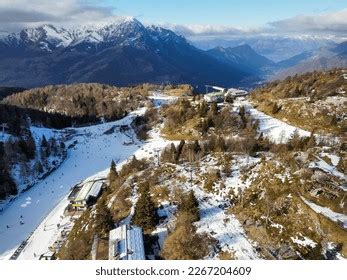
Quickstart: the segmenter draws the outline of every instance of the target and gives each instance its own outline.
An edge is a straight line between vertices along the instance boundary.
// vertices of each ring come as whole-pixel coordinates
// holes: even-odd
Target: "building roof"
[[[80,201],[87,200],[88,198],[90,189],[91,189],[94,182],[92,181],[85,183],[77,195],[75,201]]]
[[[240,89],[230,88],[229,90],[228,88],[227,94],[238,96],[239,94],[239,96],[243,95],[247,95],[250,93],[245,90]]]
[[[205,94],[205,96],[212,97],[218,97],[223,96],[224,98],[225,93],[221,92],[213,92]]]
[[[94,183],[90,190],[88,194],[89,194],[89,196],[95,197],[95,198],[99,196],[103,183],[104,182],[98,181]]]
[[[76,196],[75,200],[76,202],[81,201],[86,201],[91,197],[98,197],[101,191],[103,183],[102,181],[89,181],[84,184]]]
[[[114,260],[144,260],[145,258],[144,248],[143,237],[142,229],[140,227],[127,225],[124,225],[110,231],[109,236],[109,259]]]

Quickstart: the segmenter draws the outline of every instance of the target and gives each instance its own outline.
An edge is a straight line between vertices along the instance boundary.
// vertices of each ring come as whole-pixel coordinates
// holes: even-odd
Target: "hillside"
[[[328,134],[331,133],[337,135],[342,136],[346,133],[347,125],[346,119],[347,97],[346,93],[347,87],[347,74],[346,70],[340,69],[309,73],[289,77],[282,81],[277,81],[271,82],[264,86],[254,90],[251,95],[251,100],[258,109],[268,114],[294,125],[309,131]]]
[[[237,36],[230,38],[222,39],[224,38],[193,38],[192,43],[196,46],[205,50],[212,49],[218,46],[225,48],[232,48],[246,44],[256,51],[259,54],[275,62],[279,62],[290,58],[304,52],[309,52],[324,47],[330,47],[336,45],[333,41],[329,39],[320,38],[315,36],[304,36],[290,37],[278,34],[273,36],[269,35],[265,36],[259,35]]]
[[[170,86],[161,86],[146,84],[130,88],[119,88],[111,86],[98,84],[75,84],[71,85],[50,86],[28,90],[17,93],[20,89],[6,88],[2,91],[8,95],[0,104],[0,124],[4,124],[5,132],[0,131],[0,176],[1,180],[0,187],[0,200],[6,199],[11,195],[15,196],[19,192],[32,186],[47,173],[55,169],[62,161],[66,155],[64,151],[56,142],[61,141],[62,135],[57,139],[53,136],[50,129],[63,129],[69,127],[121,119],[136,109],[152,103],[147,97],[151,92],[160,89],[169,95],[178,96],[192,94],[192,87],[188,85]],[[43,127],[47,128],[48,145],[50,150],[56,150],[51,157],[50,151],[48,157],[43,153],[41,143],[45,133],[37,135],[37,127]],[[62,149],[58,154],[57,149]]]
[[[264,127],[258,115],[247,111],[242,103],[237,102],[227,105],[206,104],[201,100],[186,98],[171,102],[157,109],[157,117],[150,111],[143,116],[150,128],[145,145],[125,162],[121,162],[118,167],[113,163],[106,173],[110,183],[101,197],[93,207],[85,211],[73,225],[69,236],[59,240],[65,243],[58,249],[58,259],[91,259],[92,244],[96,235],[107,241],[111,220],[118,225],[130,223],[144,228],[145,252],[147,259],[338,259],[346,255],[345,210],[345,192],[343,173],[346,169],[345,154],[337,145],[331,146],[329,141],[321,140],[312,135],[301,137],[299,129],[295,130],[281,143],[277,143],[270,137],[265,137],[270,129],[277,138],[276,129]],[[143,123],[135,119],[133,125],[134,130]],[[97,254],[102,259],[108,258],[102,250]],[[228,112],[230,117],[225,125],[219,119],[225,119]],[[156,149],[160,149],[160,161],[157,157]],[[282,129],[288,129],[284,123]]]
[[[60,167],[11,203],[3,213],[3,220],[9,227],[2,227],[4,241],[0,246],[2,258],[36,259],[49,250],[60,259],[107,259],[108,238],[109,230],[123,224],[138,225],[144,229],[145,254],[147,259],[340,259],[346,256],[346,190],[345,186],[346,154],[341,141],[311,133],[266,115],[251,106],[247,100],[235,100],[231,103],[218,104],[205,102],[197,96],[179,95],[179,89],[157,89],[147,88],[147,107],[138,109],[117,121],[54,131],[43,128],[41,132],[65,136],[64,142],[68,149],[68,156]],[[69,197],[71,187],[93,181],[105,181],[102,196],[84,210],[75,211]],[[20,215],[24,216],[25,226],[15,223]],[[28,242],[13,253],[23,240]],[[41,221],[43,212],[49,214]]]
[[[100,84],[74,84],[72,85],[65,85],[49,86],[28,90],[5,98],[2,102],[4,104],[18,106],[18,107],[35,109],[41,111],[61,114],[72,117],[78,117],[95,120],[102,118],[112,120],[122,118],[129,112],[145,104],[147,100],[148,91],[161,87],[154,85],[146,84],[130,88],[124,87],[123,88]],[[186,89],[187,93],[191,92],[188,86]],[[182,87],[183,92],[186,88]]]

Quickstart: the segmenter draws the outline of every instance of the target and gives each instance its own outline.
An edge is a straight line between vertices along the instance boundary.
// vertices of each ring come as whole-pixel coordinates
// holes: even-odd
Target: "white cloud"
[[[85,1],[77,0],[61,0],[57,1],[43,0],[0,0],[0,20],[1,28],[6,30],[7,29],[14,30],[25,27],[46,23],[73,24],[82,24],[92,22],[97,22],[111,20],[114,16],[114,8],[100,5],[93,5],[89,4]]]
[[[225,38],[237,36],[258,35],[282,35],[280,36],[313,35],[319,37],[326,37],[335,38],[341,37],[345,38],[347,35],[347,9],[345,9],[337,12],[314,15],[301,15],[278,21],[268,23],[263,26],[252,28],[244,28],[229,26],[207,25],[180,25],[166,24],[165,26],[172,29],[177,32],[194,40],[194,38],[208,37],[213,38],[217,37],[221,38]]]
[[[297,32],[295,33],[304,32],[327,33],[332,33],[337,34],[342,33],[347,34],[347,9],[344,9],[337,12],[327,13],[322,14],[318,15],[301,15],[291,18],[269,23],[273,27],[277,30],[280,30],[288,32]]]

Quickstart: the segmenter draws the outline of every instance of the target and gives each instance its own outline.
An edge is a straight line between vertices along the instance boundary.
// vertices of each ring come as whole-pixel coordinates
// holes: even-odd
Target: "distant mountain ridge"
[[[255,52],[249,45],[245,44],[235,47],[224,48],[222,47],[217,47],[207,51],[207,53],[219,60],[229,64],[240,68],[247,72],[255,74],[259,74],[263,71],[265,67],[273,66],[275,63],[269,59]]]
[[[247,44],[248,45],[259,54],[266,57],[272,61],[277,62],[288,59],[303,52],[309,52],[324,47],[333,47],[335,44],[333,40],[326,38],[321,38],[313,36],[303,36],[291,37],[275,35],[271,36],[271,35],[266,36],[256,35],[252,36],[243,36],[225,39],[196,39],[191,41],[193,45],[205,50],[211,49],[220,46],[225,48],[238,46]]]
[[[159,83],[189,83],[193,85],[202,85],[208,83],[213,83],[225,86],[236,86],[242,84],[244,79],[248,79],[253,75],[235,65],[228,65],[219,61],[188,43],[184,37],[180,36],[169,30],[156,26],[145,26],[135,18],[127,18],[116,22],[99,26],[82,27],[75,29],[58,28],[52,25],[45,25],[35,28],[27,28],[18,33],[7,34],[3,32],[0,38],[0,85],[9,86],[34,87],[52,84],[66,84],[80,82],[96,82],[124,86],[146,82]]]
[[[343,68],[347,67],[347,42],[343,42],[332,47],[323,48],[313,51],[309,52],[305,52],[297,56],[277,64],[280,70],[271,78],[272,80],[277,79],[282,79],[290,75],[300,74],[310,72],[322,70],[326,70],[334,68]]]

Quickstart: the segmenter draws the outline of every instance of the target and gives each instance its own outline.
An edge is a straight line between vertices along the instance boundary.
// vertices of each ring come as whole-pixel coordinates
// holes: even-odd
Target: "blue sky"
[[[271,22],[293,17],[299,15],[309,15],[333,12],[341,10],[347,7],[347,0],[292,0],[288,1],[274,0],[263,0],[259,1],[253,0],[243,0],[239,1],[233,0],[176,0],[172,1],[160,0],[102,0],[103,4],[116,8],[115,13],[119,15],[127,15],[134,16],[144,21],[159,23],[190,24],[211,24],[241,26],[259,26]],[[101,1],[92,0],[90,2],[99,3]]]

